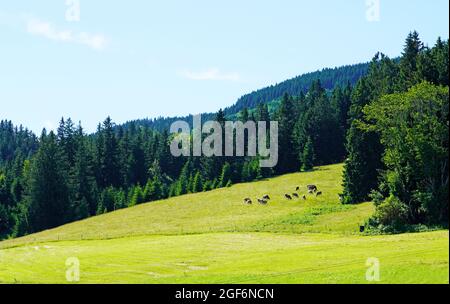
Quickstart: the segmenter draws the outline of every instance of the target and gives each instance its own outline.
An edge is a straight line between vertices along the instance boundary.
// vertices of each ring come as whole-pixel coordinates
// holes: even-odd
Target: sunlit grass
[[[382,283],[448,283],[448,231],[388,236],[364,236],[359,233],[359,227],[375,210],[371,203],[349,206],[340,205],[338,195],[341,190],[342,164],[318,168],[314,172],[292,174],[252,183],[235,185],[230,188],[183,196],[136,206],[21,238],[0,242],[0,282],[41,283],[65,283],[65,260],[69,257],[78,257],[81,263],[81,283],[365,283],[366,259],[373,256],[380,260]],[[286,200],[283,194],[295,192],[296,185],[301,187],[300,196],[306,194],[306,184],[316,184],[324,195],[317,197],[307,194],[307,200]],[[256,199],[268,193],[272,198],[267,206],[257,205]],[[249,206],[242,203],[245,197],[251,197],[255,203]]]

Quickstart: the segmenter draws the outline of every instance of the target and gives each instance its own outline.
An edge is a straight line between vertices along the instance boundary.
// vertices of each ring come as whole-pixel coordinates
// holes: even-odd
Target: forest
[[[262,122],[279,121],[279,163],[274,169],[260,168],[258,157],[173,157],[170,152],[170,122],[177,118],[167,118],[153,121],[139,120],[117,126],[109,116],[99,125],[95,133],[87,134],[81,125],[63,117],[56,132],[44,130],[39,136],[7,120],[0,121],[0,239],[22,236],[55,227],[92,216],[165,198],[215,189],[293,172],[314,170],[314,166],[345,162],[341,203],[350,205],[373,200],[377,210],[368,223],[374,229],[383,232],[407,231],[424,227],[448,227],[448,192],[449,172],[448,167],[449,103],[448,42],[440,39],[431,47],[425,46],[416,31],[407,36],[401,57],[392,59],[381,53],[376,54],[370,63],[314,73],[244,96],[232,107],[208,115],[223,125],[230,114],[237,113],[236,120]],[[280,97],[282,102],[273,114],[269,111],[267,102]]]

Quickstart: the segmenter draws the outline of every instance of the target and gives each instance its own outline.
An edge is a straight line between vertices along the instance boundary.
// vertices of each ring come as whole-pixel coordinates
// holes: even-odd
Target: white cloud
[[[72,43],[83,45],[87,46],[95,50],[101,50],[105,48],[107,43],[107,39],[103,35],[97,34],[92,34],[84,32],[80,32],[76,33],[70,30],[61,30],[56,28],[48,22],[35,19],[30,19],[27,23],[27,29],[28,33],[46,38],[52,40],[61,42]]]
[[[220,69],[214,68],[209,69],[204,71],[196,72],[186,70],[179,73],[180,75],[181,76],[190,80],[205,80],[226,81],[239,81],[241,78],[239,74],[237,73],[224,73],[219,70]]]

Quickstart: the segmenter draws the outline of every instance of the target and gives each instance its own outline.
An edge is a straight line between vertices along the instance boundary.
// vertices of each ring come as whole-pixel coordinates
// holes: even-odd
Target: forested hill
[[[304,74],[282,82],[253,92],[240,97],[237,102],[233,105],[224,109],[225,116],[231,116],[240,112],[245,108],[256,108],[259,103],[266,103],[281,98],[285,92],[292,96],[298,96],[301,92],[306,93],[313,81],[320,80],[322,87],[326,90],[333,90],[336,86],[345,87],[349,82],[352,86],[357,83],[359,79],[366,75],[369,67],[369,63],[360,63],[362,64],[349,65],[333,68],[328,68],[318,71]],[[189,115],[184,117],[162,117],[151,119],[141,119],[128,122],[122,126],[126,128],[132,124],[134,125],[145,126],[160,131],[169,129],[171,124],[175,121],[180,120],[193,121]],[[212,119],[216,113],[205,113],[202,115],[204,120]]]
[[[285,92],[292,96],[298,96],[301,92],[306,93],[313,81],[320,80],[323,88],[327,90],[332,90],[337,86],[345,87],[349,83],[353,85],[368,72],[369,63],[362,63],[360,64],[350,65],[333,68],[327,68],[322,70],[301,75],[291,79],[282,82],[278,84],[267,87],[242,96],[234,105],[227,108],[224,111],[226,115],[236,114],[237,113],[245,108],[254,108],[260,103],[265,103],[282,97]]]

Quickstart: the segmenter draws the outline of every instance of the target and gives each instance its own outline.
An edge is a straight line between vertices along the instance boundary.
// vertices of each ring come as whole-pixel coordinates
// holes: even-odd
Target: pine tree
[[[302,170],[303,171],[309,171],[313,169],[314,165],[314,150],[313,143],[310,137],[309,137],[307,141],[303,152],[301,156]]]
[[[417,64],[419,55],[423,50],[424,46],[419,37],[419,34],[415,31],[409,34],[406,40],[402,57],[400,61],[400,90],[404,91],[411,87],[419,82],[419,77]]]
[[[226,186],[229,183],[227,182],[231,182],[232,176],[231,167],[229,163],[227,162],[223,165],[222,171],[219,179],[219,183],[217,187],[221,188]]]
[[[87,145],[81,125],[78,128],[76,136],[76,149],[74,157],[74,164],[70,171],[70,189],[72,193],[71,198],[71,202],[73,206],[75,220],[82,219],[95,214],[97,209],[97,199],[95,178],[93,172],[92,158],[87,147]]]
[[[133,190],[132,195],[131,202],[130,200],[129,206],[134,206],[139,204],[144,203],[145,199],[144,198],[144,193],[141,186],[140,185],[136,185]]]
[[[282,174],[292,172],[298,170],[298,160],[297,156],[295,152],[292,148],[294,144],[293,131],[295,126],[296,118],[294,112],[294,107],[292,98],[287,93],[283,97],[278,114],[278,126],[279,133],[278,137],[279,143],[279,159],[278,164],[276,168],[278,174]]]
[[[35,232],[59,226],[69,221],[72,213],[70,206],[68,180],[68,163],[63,152],[58,145],[55,134],[52,132],[47,136],[44,129],[41,139],[41,144],[37,153],[32,162],[29,178],[26,199],[26,211],[22,216],[27,216],[28,228],[28,232]]]
[[[368,200],[370,192],[377,187],[378,175],[378,171],[383,167],[381,157],[383,150],[379,137],[376,133],[363,130],[359,127],[358,119],[361,118],[363,107],[371,102],[370,96],[371,92],[366,79],[362,79],[357,85],[352,95],[352,104],[351,111],[353,118],[350,128],[347,135],[347,150],[348,156],[345,162],[344,171],[343,186],[344,190],[343,195],[343,202],[347,204],[353,204],[362,202]]]
[[[121,176],[117,173],[121,172],[120,168],[118,144],[114,131],[112,121],[109,116],[103,123],[102,127],[99,131],[99,137],[97,141],[98,158],[99,166],[99,183],[102,188],[105,188],[111,186],[121,186]]]
[[[201,175],[199,171],[197,171],[194,177],[194,179],[192,185],[192,193],[196,193],[202,191],[203,188]]]
[[[247,107],[245,107],[241,112],[239,118],[239,120],[245,123],[246,122],[249,120],[249,112]]]

